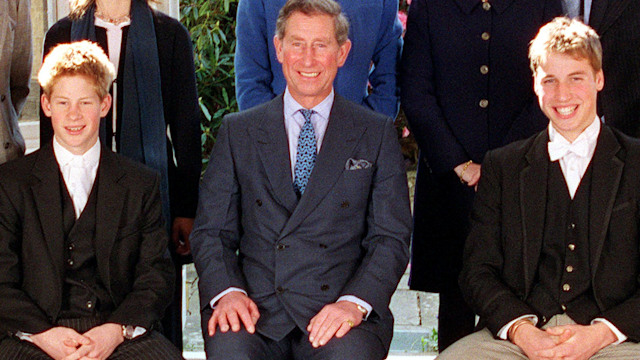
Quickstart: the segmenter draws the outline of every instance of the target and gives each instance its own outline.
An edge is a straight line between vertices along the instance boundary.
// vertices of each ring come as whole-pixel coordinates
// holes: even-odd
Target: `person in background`
[[[56,44],[85,39],[95,41],[103,48],[116,68],[117,76],[113,87],[114,107],[101,126],[101,139],[107,148],[147,165],[161,174],[161,191],[165,220],[172,239],[172,255],[176,268],[176,279],[181,285],[181,264],[191,262],[188,238],[192,228],[196,210],[198,185],[201,171],[200,119],[194,69],[192,45],[188,31],[177,20],[150,8],[146,0],[72,0],[70,17],[62,18],[50,28],[45,37],[44,55]],[[177,346],[181,348],[181,287],[177,285],[172,304],[163,323],[165,333]],[[47,143],[52,137],[51,121],[41,112],[41,144]]]
[[[173,267],[167,250],[168,238],[162,216],[158,174],[141,164],[109,151],[98,138],[100,120],[109,110],[112,100],[108,91],[115,75],[114,68],[105,54],[94,42],[83,41],[56,46],[45,59],[37,78],[44,91],[40,101],[43,111],[51,118],[55,138],[30,155],[0,166],[0,338],[0,358],[15,360],[85,359],[142,360],[182,360],[180,351],[156,331],[156,326],[170,301],[174,284]]]
[[[464,266],[459,280],[463,293],[480,316],[477,332],[464,338],[440,354],[440,360],[592,359],[633,360],[640,358],[640,212],[640,141],[602,123],[597,113],[597,98],[606,81],[602,66],[603,48],[594,30],[577,20],[560,17],[542,27],[531,44],[529,55],[539,105],[549,120],[547,129],[527,139],[487,153],[472,216],[472,230],[465,246]]]
[[[5,0],[0,3],[0,146],[0,164],[21,156],[25,153],[25,143],[19,129],[18,120],[28,94],[32,63],[32,48],[30,12],[30,0]]]
[[[571,18],[578,18],[593,28],[599,35],[603,50],[603,68],[608,77],[604,88],[598,96],[598,112],[604,122],[620,130],[629,136],[640,137],[640,1],[632,0],[607,1],[599,0],[562,0],[564,13]]]
[[[511,0],[507,1],[485,0],[413,0],[409,10],[401,70],[401,102],[412,132],[420,149],[414,206],[414,226],[410,280],[410,289],[439,293],[440,303],[438,319],[438,346],[441,351],[457,340],[473,331],[476,316],[463,299],[457,281],[461,267],[464,242],[469,230],[469,216],[485,153],[489,150],[528,136],[544,128],[546,121],[536,104],[526,55],[528,43],[542,25],[561,13],[559,0]]]
[[[347,58],[351,44],[347,36],[350,25],[334,0],[288,0],[279,14],[274,44],[287,84],[283,94],[262,105],[225,117],[201,185],[199,206],[191,241],[199,282],[202,327],[207,359],[296,360],[324,359],[383,360],[388,353],[393,331],[393,317],[389,309],[390,299],[407,266],[411,219],[406,173],[392,119],[345,99],[333,91],[334,77]]]
[[[390,117],[395,118],[398,112],[399,91],[396,82],[398,64],[402,48],[402,26],[397,18],[398,0],[360,0],[358,1],[338,1],[350,23],[349,37],[352,44],[350,55],[343,67],[339,70],[334,82],[336,93],[354,102],[361,104]],[[240,111],[269,101],[284,91],[286,83],[272,40],[275,33],[277,16],[286,0],[240,0],[238,5],[236,31],[237,40],[235,58],[236,86],[236,96]],[[370,84],[371,92],[367,91]]]

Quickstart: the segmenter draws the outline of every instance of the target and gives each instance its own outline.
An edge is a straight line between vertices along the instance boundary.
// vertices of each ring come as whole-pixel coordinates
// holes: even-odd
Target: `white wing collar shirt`
[[[99,163],[101,147],[99,139],[84,155],[75,155],[64,148],[57,140],[54,135],[53,144],[54,154],[60,168],[67,189],[74,205],[76,219],[80,216],[86,204],[95,180]]]
[[[596,117],[592,123],[572,142],[567,141],[550,123],[548,128],[549,138],[548,149],[551,162],[559,159],[560,165],[572,200],[593,156],[601,126],[599,119]]]

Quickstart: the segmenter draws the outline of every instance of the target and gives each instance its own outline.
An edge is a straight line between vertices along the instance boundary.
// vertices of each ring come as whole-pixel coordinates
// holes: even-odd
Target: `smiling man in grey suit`
[[[203,330],[208,359],[384,359],[388,351],[393,329],[393,318],[387,306],[408,261],[408,246],[411,220],[405,171],[392,120],[348,101],[333,92],[333,79],[349,53],[348,22],[333,0],[289,0],[280,12],[274,44],[288,85],[285,93],[265,104],[225,118],[200,189],[200,201],[191,242],[199,280]]]

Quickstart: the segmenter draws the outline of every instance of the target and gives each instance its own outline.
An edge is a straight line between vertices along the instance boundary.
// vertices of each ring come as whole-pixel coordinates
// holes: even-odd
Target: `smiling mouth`
[[[303,77],[314,78],[312,77],[317,77],[319,74],[319,72],[299,72]]]
[[[566,116],[571,114],[577,109],[578,105],[573,105],[575,106],[560,107],[556,107],[556,111],[561,115]]]
[[[65,128],[69,131],[76,132],[81,130],[85,127],[83,126],[79,126],[75,127],[67,127]]]

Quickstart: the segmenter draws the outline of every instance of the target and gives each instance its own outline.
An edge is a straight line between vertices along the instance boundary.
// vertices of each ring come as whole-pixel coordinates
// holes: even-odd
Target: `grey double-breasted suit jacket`
[[[361,327],[376,334],[388,349],[393,329],[393,319],[388,307],[390,299],[407,264],[411,219],[405,169],[392,120],[348,101],[336,94],[325,136],[305,193],[298,200],[293,188],[288,145],[284,122],[282,96],[249,110],[227,116],[223,123],[200,189],[200,199],[191,244],[198,273],[201,304],[204,310],[216,295],[230,287],[243,288],[258,305],[261,314],[256,331],[277,341],[296,327],[305,332],[309,321],[324,305],[334,302],[342,295],[354,295],[370,304],[374,310]],[[356,170],[346,170],[348,159],[368,161],[372,166]]]

